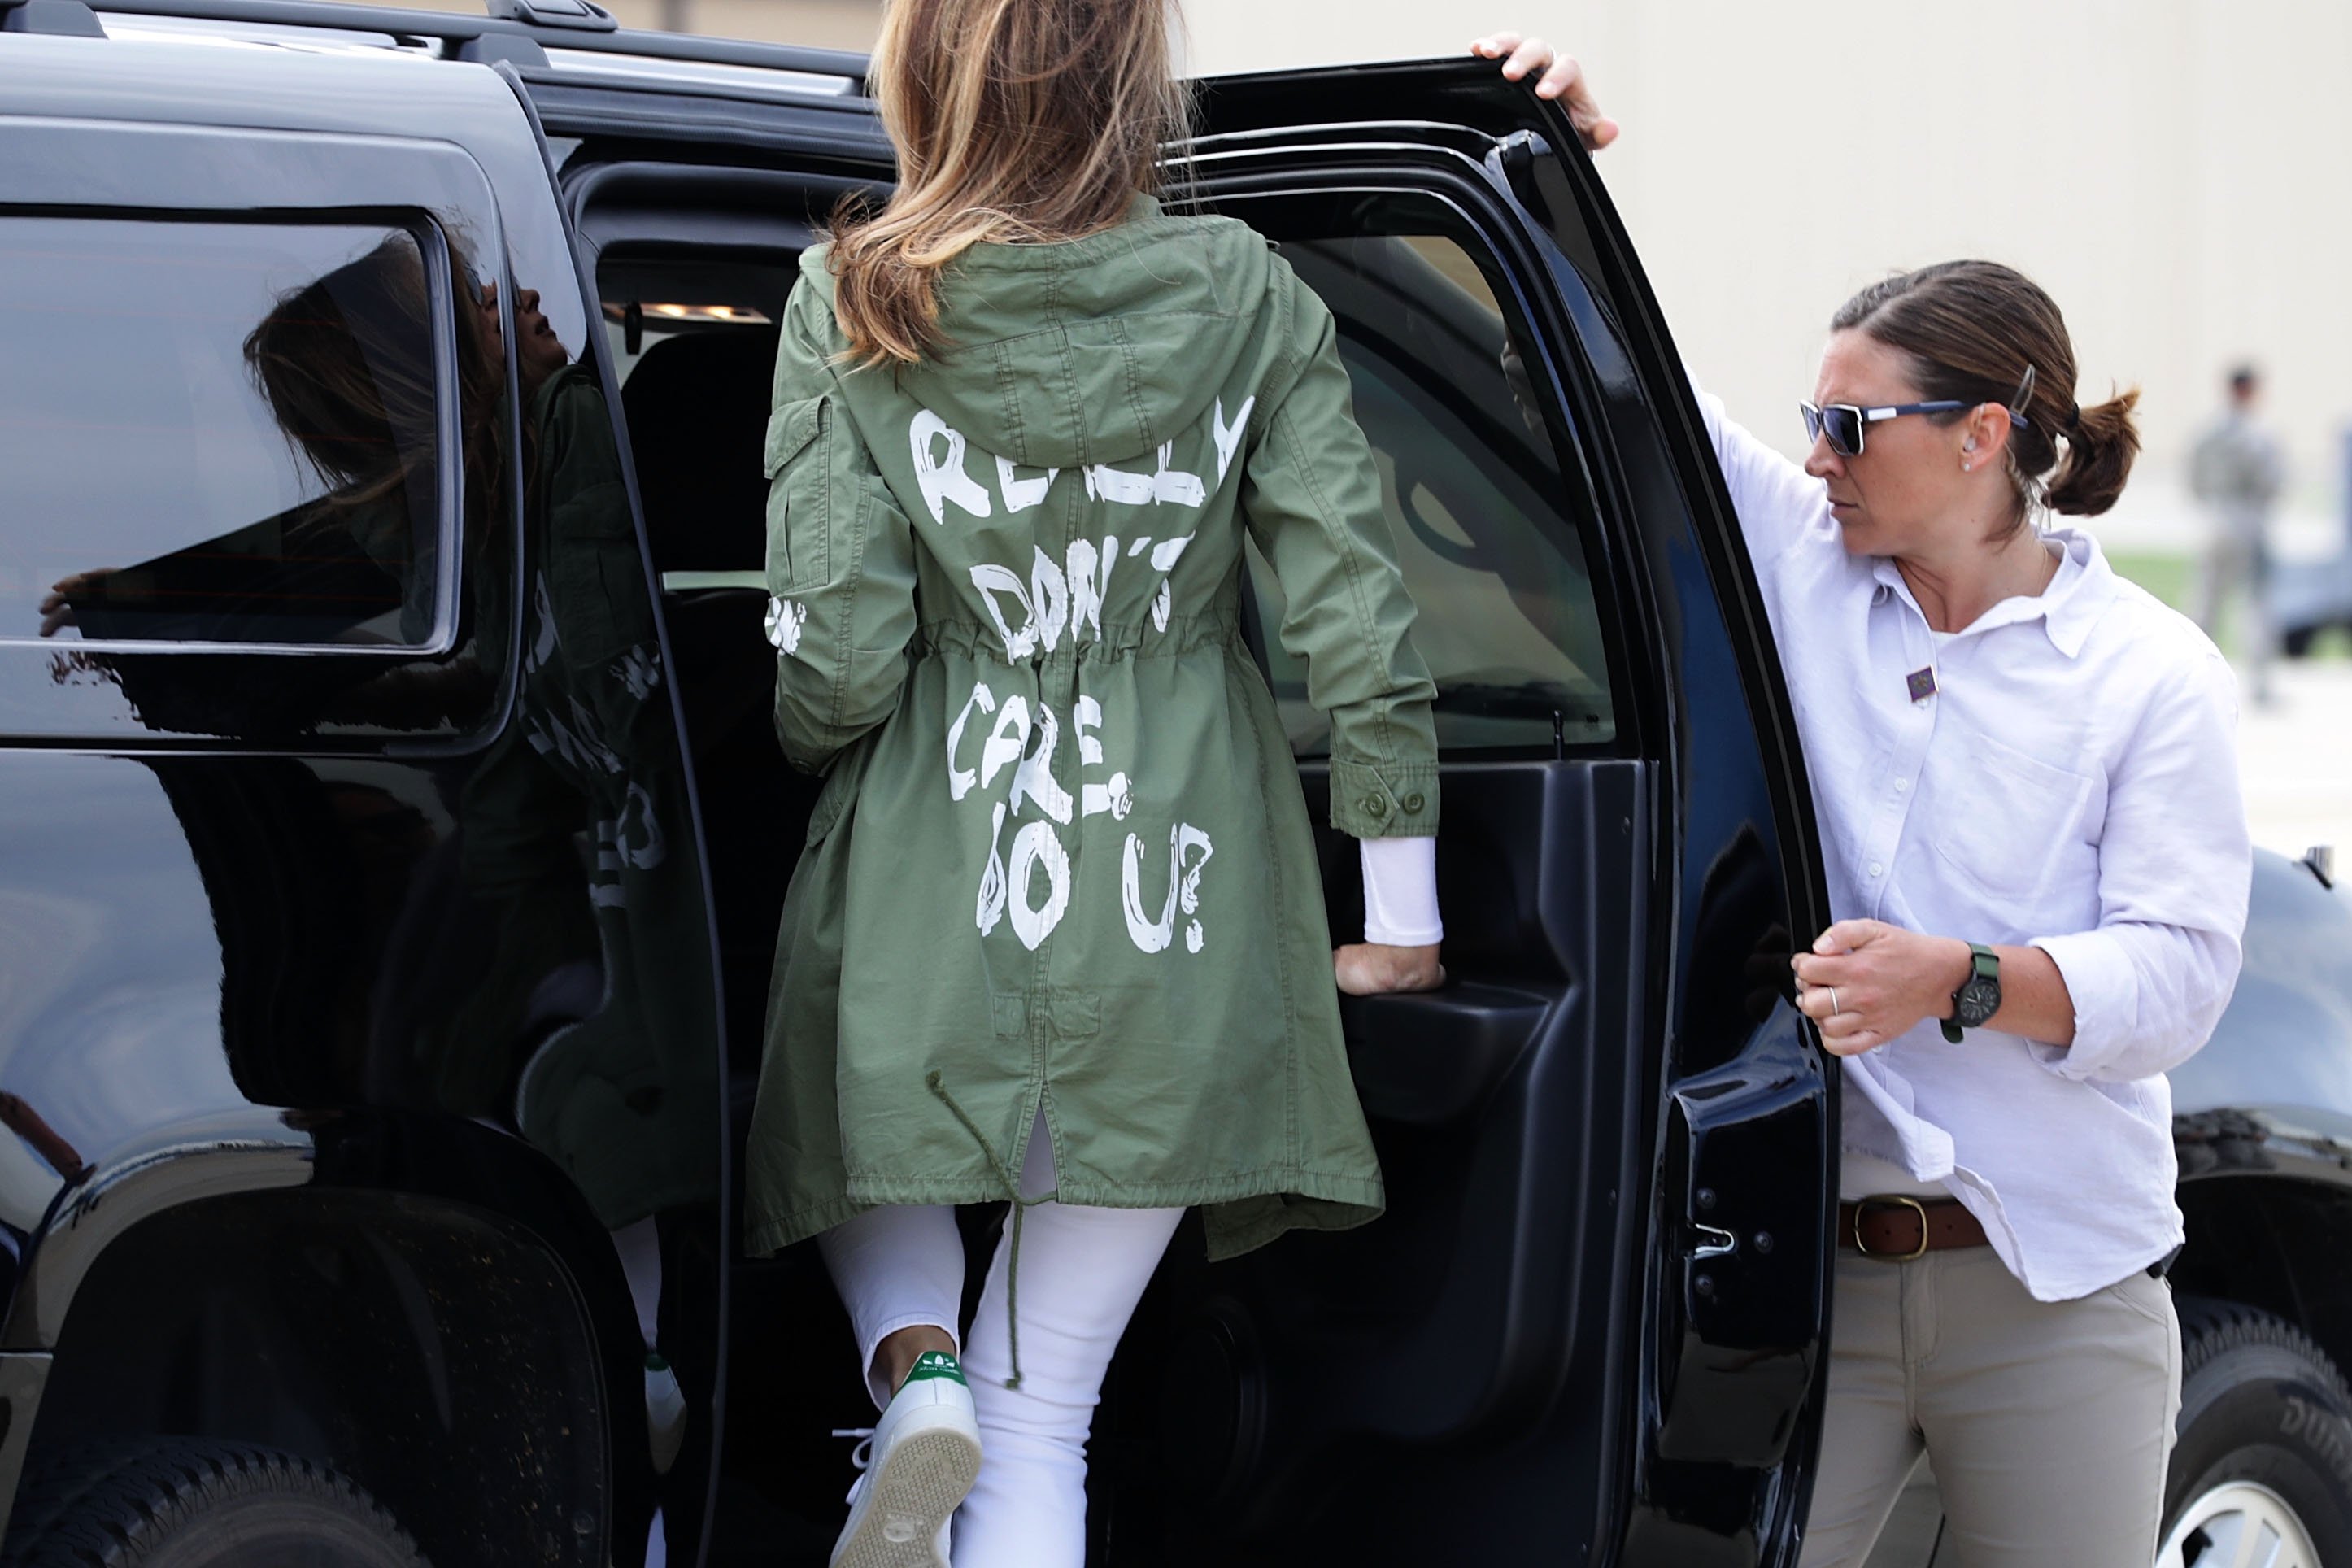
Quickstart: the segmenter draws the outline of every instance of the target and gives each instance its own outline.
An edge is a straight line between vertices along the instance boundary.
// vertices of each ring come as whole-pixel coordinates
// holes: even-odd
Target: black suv
[[[404,1564],[822,1563],[869,1407],[835,1297],[811,1249],[741,1258],[733,1193],[782,900],[814,794],[772,742],[763,563],[768,374],[795,258],[835,204],[893,175],[856,57],[621,31],[583,0],[505,0],[478,18],[276,0],[0,0],[0,1487],[11,1563]],[[1826,908],[1793,720],[1745,553],[1675,353],[1618,221],[1557,110],[1471,61],[1254,77],[1208,84],[1202,136],[1171,161],[1177,188],[1271,235],[1336,312],[1441,699],[1449,988],[1349,1005],[1349,1043],[1394,1205],[1382,1222],[1210,1267],[1180,1237],[1138,1318],[1097,1426],[1091,1526],[1100,1563],[1791,1563],[1820,1422],[1837,1080],[1781,991],[1790,935],[1820,929]],[[2189,1375],[2168,1563],[2221,1562],[2268,1529],[2301,1561],[2352,1562],[2352,926],[2323,866],[2262,858],[2241,993],[2215,1043],[2179,1075]],[[1313,796],[1328,786],[1300,673],[1255,637]],[[1351,853],[1324,843],[1334,930],[1360,920]]]

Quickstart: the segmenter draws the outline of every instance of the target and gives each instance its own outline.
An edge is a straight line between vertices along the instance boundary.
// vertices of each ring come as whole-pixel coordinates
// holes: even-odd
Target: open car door
[[[1218,1527],[1334,1540],[1365,1562],[1581,1561],[1685,1565],[1792,1562],[1815,1440],[1832,1241],[1833,1089],[1813,1036],[1784,997],[1790,936],[1827,923],[1817,845],[1789,705],[1741,541],[1673,346],[1615,215],[1561,111],[1476,61],[1265,75],[1211,84],[1201,138],[1173,172],[1197,202],[1259,226],[1332,307],[1419,617],[1414,637],[1436,676],[1446,813],[1438,849],[1451,986],[1432,995],[1351,1001],[1347,1015],[1359,1087],[1380,1139],[1392,1206],[1381,1225],[1245,1259],[1204,1295],[1189,1388],[1239,1390]],[[1321,733],[1297,671],[1260,642],[1312,793]],[[1358,931],[1351,845],[1325,842],[1335,940]],[[1261,626],[1277,625],[1279,586],[1261,574]]]
[[[1818,1424],[1832,1232],[1833,1079],[1786,993],[1790,939],[1826,924],[1817,846],[1789,704],[1740,538],[1673,347],[1610,205],[1559,110],[1471,61],[1260,76],[1208,84],[1202,135],[1171,160],[1171,199],[1233,215],[1265,232],[1333,310],[1439,695],[1445,809],[1439,855],[1449,986],[1346,1005],[1352,1059],[1386,1173],[1391,1210],[1381,1222],[1211,1266],[1180,1236],[1115,1363],[1092,1447],[1093,1561],[1118,1564],[1541,1562],[1700,1566],[1792,1563]],[[773,331],[799,251],[844,193],[887,186],[889,153],[855,83],[761,70],[750,51],[740,72],[614,81],[556,63],[519,72],[561,159],[563,204],[611,331],[603,355],[662,595],[711,857],[734,1065],[749,1084],[798,789],[765,734],[761,443]],[[823,1272],[801,1247],[769,1264],[732,1263],[727,1420],[709,1561],[823,1562],[849,1471],[825,1429],[859,1424],[863,1394]],[[1328,786],[1322,725],[1277,645],[1281,584],[1255,568],[1255,641],[1319,819]],[[1354,846],[1327,833],[1320,847],[1336,941],[1361,930]]]

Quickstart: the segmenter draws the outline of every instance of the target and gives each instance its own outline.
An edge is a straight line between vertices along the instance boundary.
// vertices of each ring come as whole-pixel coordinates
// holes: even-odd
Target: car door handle
[[[1552,1008],[1563,1000],[1565,992],[1463,981],[1435,991],[1340,997],[1343,1026],[1359,1097],[1368,1117],[1423,1127],[1449,1122],[1482,1106],[1537,1037]]]
[[[1829,1134],[1818,1083],[1821,1061],[1809,1048],[1801,1015],[1783,1002],[1733,1062],[1670,1084],[1664,1152],[1671,1247],[1661,1260],[1660,1283],[1670,1296],[1661,1321],[1659,1456],[1677,1460],[1757,1467],[1777,1464],[1796,1427],[1820,1352],[1821,1302],[1830,1237],[1820,1172]],[[1772,1181],[1773,1171],[1790,1173],[1787,1182]]]

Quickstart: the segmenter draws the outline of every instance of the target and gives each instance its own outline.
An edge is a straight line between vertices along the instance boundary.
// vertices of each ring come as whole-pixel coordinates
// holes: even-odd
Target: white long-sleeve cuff
[[[2138,985],[2135,966],[2117,941],[2104,931],[2095,931],[2036,939],[2030,944],[2046,952],[2058,967],[2075,1013],[2073,1044],[2063,1047],[2035,1042],[2033,1055],[2060,1077],[2081,1081],[2097,1077],[2137,1035]]]
[[[2093,931],[2034,939],[2032,945],[2050,953],[2067,986],[2075,1016],[2075,1038],[2068,1048],[2035,1044],[2032,1054],[2050,1070],[2066,1079],[2127,1082],[2168,1071],[2205,1045],[2232,992],[2242,962],[2241,943],[2228,931],[2136,922],[2116,922]]]
[[[1366,907],[1365,939],[1368,942],[1401,946],[1437,945],[1444,938],[1435,887],[1434,836],[1416,836],[1360,839],[1359,844]]]

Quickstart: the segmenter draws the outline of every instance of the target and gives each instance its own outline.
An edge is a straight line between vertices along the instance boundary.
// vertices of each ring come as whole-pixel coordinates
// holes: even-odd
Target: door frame
[[[1242,170],[1280,171],[1295,189],[1378,188],[1433,184],[1503,222],[1496,257],[1511,271],[1546,363],[1527,367],[1552,405],[1555,440],[1582,458],[1601,518],[1593,571],[1622,608],[1620,731],[1656,766],[1656,870],[1641,1003],[1649,1111],[1629,1096],[1633,1137],[1619,1257],[1635,1284],[1610,1342],[1635,1348],[1639,1372],[1618,1412],[1622,1514],[1601,1531],[1621,1563],[1685,1563],[1697,1533],[1727,1562],[1791,1563],[1810,1486],[1825,1377],[1837,1087],[1815,1033],[1781,994],[1756,1019],[1727,1017],[1706,994],[1737,980],[1726,968],[1828,918],[1822,859],[1792,712],[1750,563],[1671,339],[1614,214],[1560,110],[1500,80],[1485,61],[1285,73],[1213,83],[1204,99],[1208,128],[1185,162],[1204,197],[1240,193]],[[1728,1399],[1743,1419],[1709,1422],[1700,1413]],[[1368,120],[1363,103],[1432,118]],[[1763,1378],[1736,1367],[1760,1349],[1772,1371]],[[1772,1344],[1740,1328],[1743,1316],[1765,1321]],[[1713,1250],[1733,1236],[1735,1274]],[[1731,1213],[1759,1192],[1778,1200]]]

